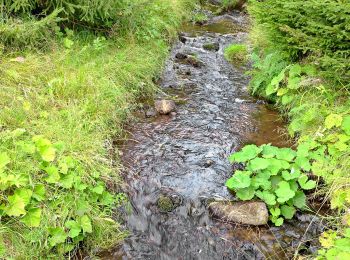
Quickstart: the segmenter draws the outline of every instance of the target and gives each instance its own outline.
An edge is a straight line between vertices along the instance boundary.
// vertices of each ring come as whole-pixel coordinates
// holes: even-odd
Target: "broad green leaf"
[[[47,181],[45,182],[52,183],[57,183],[60,179],[60,175],[57,167],[53,166],[48,166],[50,167],[46,167],[45,170],[48,175],[48,176],[45,180]]]
[[[283,171],[282,174],[283,179],[287,181],[294,179],[296,179],[300,176],[300,172],[299,170],[295,170],[293,167],[290,171]]]
[[[278,185],[278,189],[275,190],[275,192],[278,198],[277,199],[278,202],[281,203],[285,202],[294,197],[295,193],[290,187],[289,183],[285,181],[280,181]]]
[[[42,184],[37,184],[34,188],[33,192],[32,197],[38,201],[41,201],[45,199],[45,192],[46,194],[45,186]]]
[[[104,191],[101,196],[100,198],[100,202],[104,205],[109,205],[113,204],[115,200],[114,196],[110,193],[106,191]]]
[[[287,88],[293,90],[294,90],[298,89],[300,85],[301,79],[300,77],[292,77],[288,79],[288,83]]]
[[[70,230],[68,234],[69,236],[69,237],[73,238],[77,237],[80,233],[81,231],[81,227],[79,223],[73,220],[70,220],[65,223],[65,227],[69,229]]]
[[[344,232],[344,236],[348,238],[350,238],[350,228],[346,228]]]
[[[270,208],[269,210],[271,214],[273,217],[277,217],[280,216],[281,212],[280,208],[276,207],[272,207],[274,208]]]
[[[278,148],[274,146],[268,145],[264,145],[262,151],[262,156],[265,158],[272,158],[276,156],[278,152],[279,148]]]
[[[252,174],[248,171],[236,171],[234,175],[229,179],[227,180],[225,185],[230,189],[232,190],[244,188],[249,187],[251,183],[251,179],[250,174]]]
[[[341,115],[335,114],[331,114],[327,116],[325,120],[325,127],[328,129],[330,129],[334,127],[340,127],[342,125],[342,121],[343,119]]]
[[[260,187],[265,190],[267,190],[271,188],[271,184],[270,177],[271,176],[270,172],[266,171],[262,171],[258,173],[257,172],[256,176],[252,177],[251,185],[256,189],[257,189]]]
[[[30,202],[32,195],[32,191],[28,189],[24,188],[20,188],[15,190],[14,194],[20,196],[22,199],[25,205],[28,205]]]
[[[296,211],[296,209],[292,206],[282,205],[281,208],[281,213],[284,217],[286,219],[292,219]]]
[[[276,220],[272,221],[275,225],[277,227],[279,227],[283,225],[283,220],[284,222],[283,218],[276,218]]]
[[[273,190],[277,189],[278,186],[281,181],[283,181],[282,177],[277,175],[273,176],[272,176],[270,180],[271,182],[272,188]]]
[[[308,177],[305,175],[303,175],[299,177],[298,182],[302,189],[307,190],[308,190],[312,189],[316,187],[316,182],[312,180],[308,180]]]
[[[86,215],[85,215],[80,218],[80,225],[84,233],[92,233],[92,226],[90,218]]]
[[[1,154],[0,152],[0,171],[1,169],[2,168],[3,168],[8,164],[10,163],[10,158],[6,152],[2,152]]]
[[[294,192],[298,191],[299,187],[299,186],[297,182],[297,180],[291,180],[287,183],[289,183],[291,190],[295,191]]]
[[[8,196],[8,200],[9,204],[6,206],[4,210],[7,215],[12,216],[18,216],[23,215],[26,213],[25,208],[26,205],[23,198],[19,195],[17,194],[15,194],[11,196]]]
[[[67,163],[63,161],[60,161],[59,164],[59,169],[62,174],[67,174],[68,172],[68,170],[69,168]]]
[[[270,158],[269,161],[269,166],[267,168],[271,173],[271,175],[277,175],[279,171],[284,169],[288,169],[290,168],[290,164],[287,161],[275,159],[276,158]]]
[[[305,194],[301,191],[296,191],[296,193],[294,197],[293,198],[293,205],[298,208],[301,209],[303,209],[306,205],[306,198]]]
[[[67,238],[68,237],[63,228],[59,227],[54,227],[56,228],[48,228],[48,229],[50,236],[48,240],[51,247],[53,247],[59,244],[64,243]]]
[[[279,151],[277,155],[277,159],[284,160],[289,162],[293,161],[294,157],[295,159],[296,154],[297,153],[293,150],[289,148],[283,148],[279,149]]]
[[[266,96],[269,96],[274,93],[278,90],[278,85],[274,85],[270,84],[266,87],[265,93],[266,91]]]
[[[239,189],[238,189],[236,193],[237,197],[242,200],[244,200],[244,201],[253,199],[253,198],[255,194],[255,192],[254,188],[250,187],[247,188]]]
[[[245,145],[241,150],[241,151],[234,153],[229,157],[230,162],[245,162],[250,160],[254,158],[260,153],[262,149],[261,148],[256,146],[257,145]]]
[[[299,144],[297,150],[297,156],[300,157],[307,157],[309,155],[310,145],[308,142],[304,142],[304,143]]]
[[[268,191],[256,191],[256,193],[257,197],[264,201],[266,204],[272,206],[276,204],[276,198],[274,194]]]
[[[280,83],[285,77],[285,73],[286,69],[283,69],[278,75],[271,80],[271,85],[278,86]]]
[[[269,166],[269,161],[268,159],[260,158],[255,158],[251,160],[248,165],[249,169],[253,170],[251,171],[256,171],[260,170],[265,169]]]
[[[311,165],[308,158],[304,157],[297,156],[299,157],[296,157],[295,161],[296,165],[297,165],[301,168],[306,171],[310,171],[311,167]]]
[[[63,44],[65,48],[70,49],[71,49],[74,44],[74,41],[70,40],[69,38],[65,37],[63,41]]]
[[[28,212],[26,214],[20,221],[29,227],[37,227],[40,225],[41,217],[41,209],[39,208],[35,208],[28,210]]]
[[[286,94],[286,92],[287,94],[289,90],[287,89],[289,88],[280,88],[279,90],[278,88],[277,95],[278,96],[282,96]]]
[[[44,146],[46,147],[41,147],[39,148],[39,152],[43,160],[47,162],[51,162],[54,161],[56,152],[55,148],[54,148],[51,146]]]
[[[289,77],[291,77],[300,76],[300,75],[302,71],[302,67],[298,64],[295,64],[291,66],[289,70]]]
[[[72,173],[65,175],[59,180],[60,185],[64,188],[68,189],[72,188],[72,187],[74,183],[74,174]]]
[[[348,135],[350,135],[350,116],[348,115],[349,116],[345,116],[343,119],[341,127],[344,132]]]
[[[342,251],[350,253],[350,238],[343,238],[335,240],[335,247]]]
[[[290,104],[293,100],[295,96],[296,95],[289,94],[285,94],[284,96],[283,94],[281,101],[282,105],[286,105]]]
[[[83,198],[85,197],[80,197],[76,202],[77,207],[76,210],[77,215],[82,216],[86,213],[90,212],[91,210],[90,204],[86,201],[87,200]]]
[[[98,185],[92,189],[92,193],[93,192],[97,194],[102,194],[104,190],[104,186],[101,184]],[[234,177],[236,175],[235,173]]]

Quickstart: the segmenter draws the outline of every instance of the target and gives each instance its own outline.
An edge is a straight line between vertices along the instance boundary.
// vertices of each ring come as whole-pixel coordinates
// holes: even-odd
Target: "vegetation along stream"
[[[296,217],[279,227],[265,225],[258,227],[240,225],[226,222],[214,217],[208,209],[208,204],[214,200],[233,200],[233,196],[223,184],[232,175],[233,167],[226,158],[247,143],[271,143],[277,146],[291,146],[283,134],[284,127],[277,113],[271,111],[263,101],[250,97],[246,89],[250,78],[244,74],[248,67],[233,67],[224,57],[224,48],[233,43],[244,43],[247,37],[246,29],[247,18],[243,13],[236,12],[220,16],[212,17],[202,26],[187,24],[174,45],[160,81],[161,92],[156,99],[173,99],[176,104],[176,110],[168,115],[158,115],[152,105],[145,105],[136,123],[130,127],[130,140],[125,142],[121,146],[124,175],[132,207],[131,214],[125,214],[125,224],[130,233],[122,246],[103,255],[105,259],[290,259],[296,251],[300,254],[314,253],[318,248],[318,237],[323,228],[320,220],[314,215],[307,213],[298,213]]]

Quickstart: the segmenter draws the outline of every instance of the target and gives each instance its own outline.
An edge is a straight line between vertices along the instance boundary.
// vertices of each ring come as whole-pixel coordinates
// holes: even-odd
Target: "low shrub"
[[[314,64],[320,69],[320,73],[328,79],[339,84],[350,85],[350,26],[350,5],[349,1],[344,1],[324,0],[320,1],[288,0],[270,0],[262,1],[252,0],[249,5],[249,12],[254,20],[255,24],[260,26],[271,46],[280,51],[287,53],[292,63],[306,60]]]

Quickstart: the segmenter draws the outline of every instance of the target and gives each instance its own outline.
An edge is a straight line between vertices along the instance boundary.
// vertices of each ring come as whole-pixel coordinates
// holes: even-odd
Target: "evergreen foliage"
[[[127,6],[131,5],[130,1],[122,0],[12,0],[4,2],[4,10],[7,15],[14,15],[25,16],[29,14],[38,14],[46,16],[49,15],[57,9],[63,10],[60,14],[61,17],[72,22],[83,22],[100,26],[110,26],[117,21],[121,8]],[[133,4],[140,1],[132,1]]]
[[[314,63],[323,71],[323,75],[334,80],[346,85],[350,85],[350,1],[346,0],[311,0],[307,1],[303,0],[269,0],[261,1],[253,0],[250,5],[249,10],[256,24],[261,24],[267,32],[268,39],[271,43],[282,51],[287,53],[293,62],[297,62],[306,59]]]

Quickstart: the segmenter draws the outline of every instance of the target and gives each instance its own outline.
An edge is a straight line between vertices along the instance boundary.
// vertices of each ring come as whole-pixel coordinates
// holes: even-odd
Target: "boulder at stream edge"
[[[166,100],[165,99],[161,100],[155,101],[155,107],[158,113],[163,114],[168,114],[174,111],[176,107],[176,105],[174,101],[172,100]]]
[[[259,226],[257,225],[263,225],[267,224],[269,215],[268,216],[268,211],[265,203],[256,201],[242,202],[233,202],[221,201],[217,201],[209,204],[209,209],[212,214],[216,217],[224,221],[237,223],[242,224]]]

